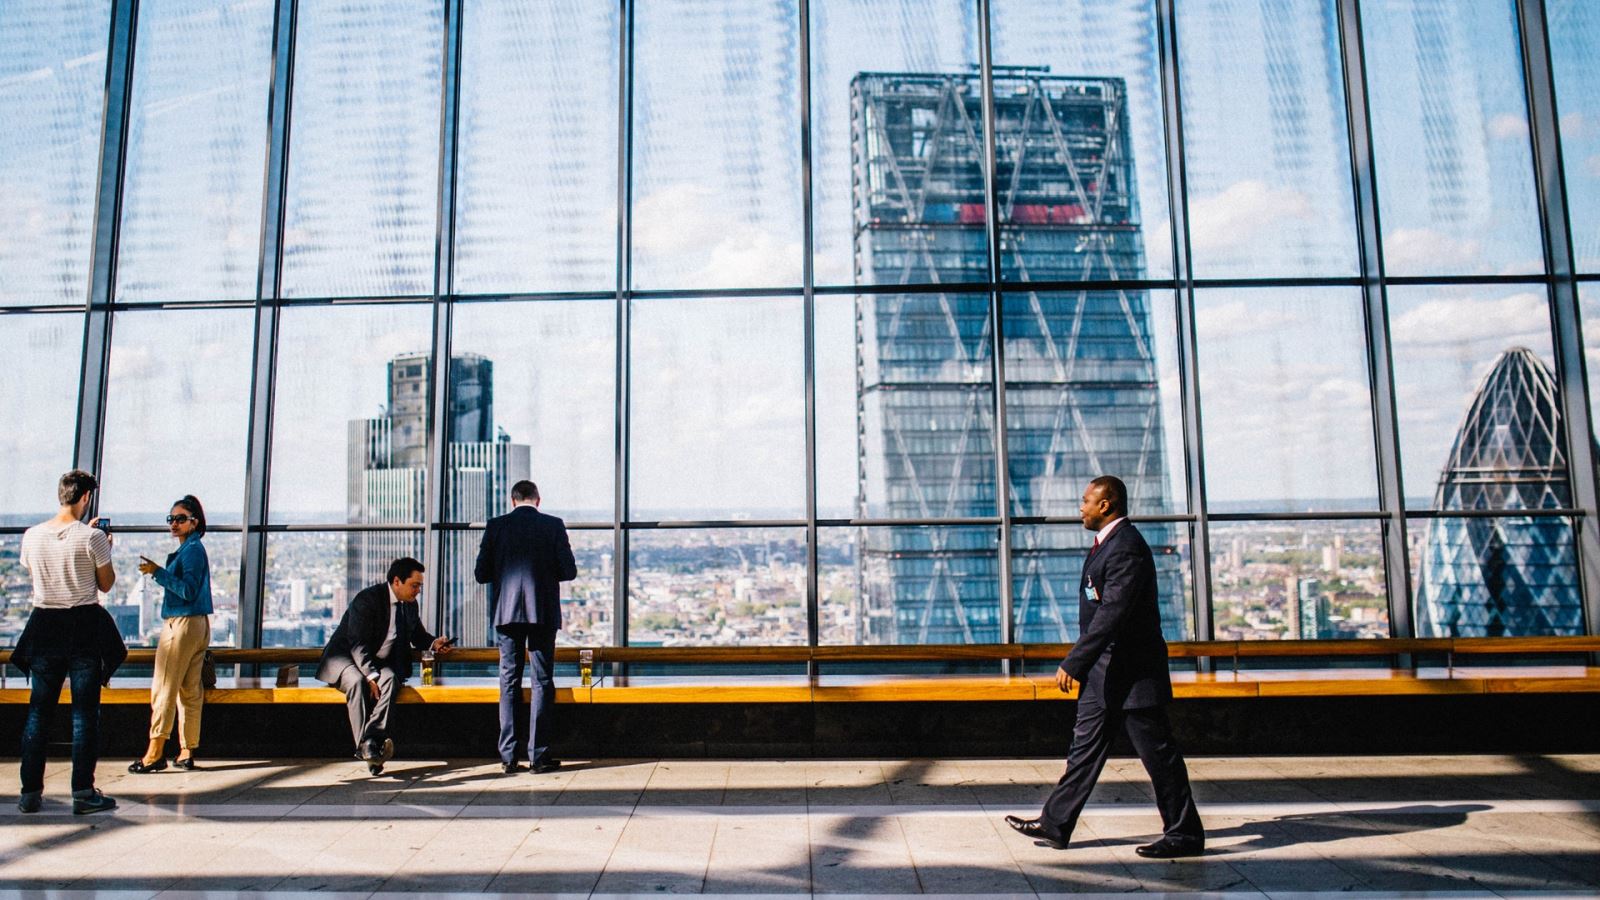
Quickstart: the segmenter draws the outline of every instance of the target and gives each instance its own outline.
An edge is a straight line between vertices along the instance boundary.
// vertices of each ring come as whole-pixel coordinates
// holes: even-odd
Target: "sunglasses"
[[[168,515],[165,520],[167,524],[180,524],[191,521],[199,522],[197,518],[186,515]]]

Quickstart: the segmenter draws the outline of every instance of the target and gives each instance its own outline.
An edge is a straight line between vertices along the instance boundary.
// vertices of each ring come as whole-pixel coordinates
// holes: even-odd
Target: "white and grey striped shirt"
[[[64,524],[48,521],[28,529],[23,535],[19,560],[31,573],[34,589],[33,605],[40,608],[65,608],[93,604],[98,601],[97,568],[111,562],[111,547],[107,534],[80,521]]]

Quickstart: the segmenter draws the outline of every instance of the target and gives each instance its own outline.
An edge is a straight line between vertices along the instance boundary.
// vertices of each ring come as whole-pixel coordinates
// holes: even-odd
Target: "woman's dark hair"
[[[203,537],[206,532],[206,517],[200,501],[194,495],[186,495],[172,504],[175,507],[180,507],[197,521],[197,527],[195,533],[197,537]]]

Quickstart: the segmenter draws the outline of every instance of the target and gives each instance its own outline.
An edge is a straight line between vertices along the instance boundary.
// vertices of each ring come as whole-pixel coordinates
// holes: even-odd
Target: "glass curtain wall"
[[[10,122],[0,152],[0,416],[25,424],[0,442],[0,646],[20,631],[31,589],[16,552],[22,530],[51,514],[54,478],[76,461],[98,460],[102,511],[123,527],[111,604],[131,641],[145,641],[152,611],[132,560],[169,550],[160,518],[186,492],[207,503],[219,644],[310,647],[324,641],[351,597],[401,554],[430,561],[426,613],[441,632],[488,644],[487,595],[471,573],[484,527],[523,478],[570,527],[581,578],[565,588],[568,644],[746,645],[1065,642],[1077,635],[1077,580],[1088,546],[1076,502],[1089,477],[1117,473],[1131,486],[1134,520],[1155,551],[1169,640],[1574,634],[1593,629],[1580,540],[1596,501],[1570,466],[1596,458],[1562,363],[1599,345],[1600,21],[1590,3],[1544,0],[1544,33],[1523,34],[1527,0],[1293,0],[1260,6],[1223,0],[689,0],[334,3],[176,0],[21,2],[0,16],[0,110]],[[1542,138],[1560,146],[1576,273],[1549,272],[1535,162]],[[1548,39],[1550,71],[1525,74],[1524,46]],[[1556,122],[1530,114],[1529,88],[1556,96]],[[1576,315],[1585,346],[1564,346],[1558,327]],[[131,73],[119,92],[107,68],[131,51]],[[1570,275],[1583,309],[1553,307]],[[1377,200],[1370,222],[1356,201],[1364,185]]]

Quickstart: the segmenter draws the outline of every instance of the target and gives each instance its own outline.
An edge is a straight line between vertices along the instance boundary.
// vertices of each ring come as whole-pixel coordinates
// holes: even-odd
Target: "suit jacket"
[[[490,624],[494,627],[512,624],[538,624],[560,629],[560,582],[574,580],[577,575],[576,565],[563,520],[544,514],[531,506],[517,506],[511,512],[488,521],[475,566],[475,577],[478,583],[488,585]]]
[[[1137,528],[1124,519],[1087,559],[1080,583],[1080,637],[1060,667],[1082,684],[1079,704],[1097,704],[1109,709],[1131,709],[1163,705],[1172,699],[1166,644],[1161,631],[1156,574],[1152,552]],[[1099,598],[1091,599],[1087,589],[1092,584]]]
[[[355,666],[364,677],[372,677],[385,662],[376,657],[388,633],[390,609],[388,584],[377,584],[361,591],[354,597],[324,651],[315,677],[329,684],[336,684],[346,667]],[[421,623],[417,602],[397,603],[396,640],[386,665],[403,682],[412,672],[412,655],[409,648],[426,649],[435,639]]]

